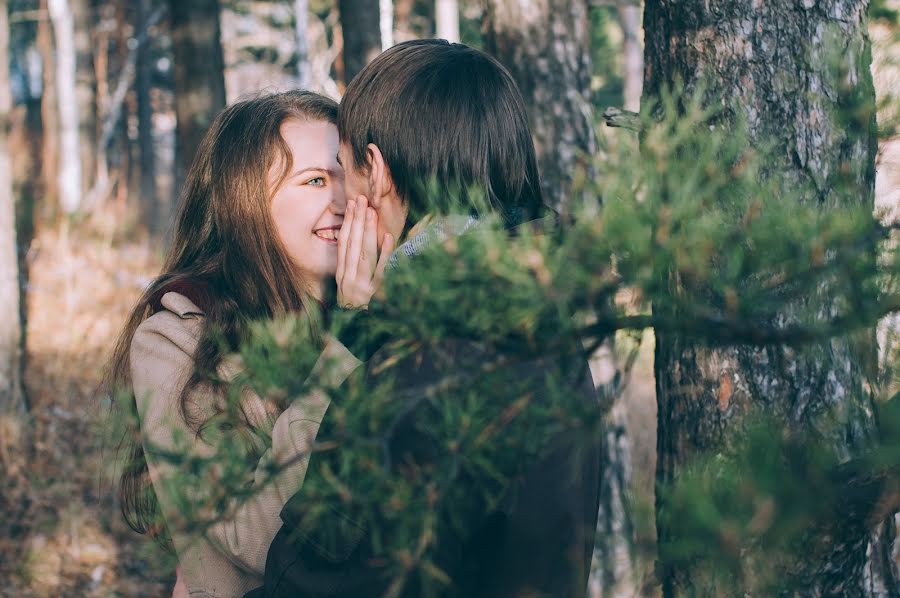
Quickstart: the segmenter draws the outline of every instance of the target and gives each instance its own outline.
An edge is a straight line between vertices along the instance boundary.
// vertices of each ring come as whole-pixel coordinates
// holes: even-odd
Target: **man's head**
[[[364,195],[379,214],[379,240],[389,231],[398,239],[408,219],[414,222],[429,212],[464,211],[478,212],[485,207],[476,200],[479,194],[509,224],[536,217],[543,211],[537,162],[521,95],[508,71],[489,55],[461,44],[452,44],[442,40],[416,40],[396,45],[376,58],[351,81],[340,105],[338,126],[341,142],[340,159],[346,174],[347,198]],[[449,205],[456,200],[463,205]]]

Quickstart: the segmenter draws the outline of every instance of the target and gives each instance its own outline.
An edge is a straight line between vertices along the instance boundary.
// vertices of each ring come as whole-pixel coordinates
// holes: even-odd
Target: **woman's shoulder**
[[[205,311],[187,296],[177,291],[167,291],[151,302],[152,315],[141,323],[135,332],[132,342],[132,353],[143,350],[163,349],[172,346],[192,356],[202,333]]]

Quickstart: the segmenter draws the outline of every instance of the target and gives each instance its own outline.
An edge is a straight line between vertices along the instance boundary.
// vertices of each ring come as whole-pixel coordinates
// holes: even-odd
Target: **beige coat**
[[[191,596],[210,596],[220,598],[239,596],[261,585],[267,551],[282,522],[279,517],[283,505],[301,487],[308,463],[308,451],[328,404],[327,395],[319,389],[293,402],[276,420],[271,434],[272,444],[260,460],[253,477],[254,483],[260,483],[272,462],[288,465],[278,477],[233,511],[233,515],[213,525],[200,537],[192,537],[182,531],[189,522],[179,505],[179,489],[167,487],[177,467],[147,451],[149,471],[165,522],[172,536],[185,584]],[[179,403],[180,394],[193,370],[193,356],[201,334],[204,313],[184,295],[169,291],[162,299],[164,310],[156,313],[141,324],[134,335],[130,352],[132,380],[141,418],[141,432],[145,447],[167,448],[202,456],[215,455],[215,447],[197,437],[182,418]],[[313,375],[322,375],[326,363],[331,363],[324,384],[338,385],[360,364],[339,341],[328,342],[313,371]],[[202,411],[210,414],[217,397],[198,389],[192,398]],[[252,394],[244,399],[252,414],[265,419],[263,401]]]

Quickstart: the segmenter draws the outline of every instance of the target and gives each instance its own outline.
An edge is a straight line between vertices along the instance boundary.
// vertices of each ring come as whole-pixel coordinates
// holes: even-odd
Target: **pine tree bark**
[[[382,41],[380,25],[381,8],[379,0],[338,0],[343,42],[344,85],[348,84],[362,68],[382,51]]]
[[[524,96],[540,167],[545,200],[549,206],[563,214],[567,213],[568,200],[573,190],[573,181],[590,173],[590,160],[597,148],[592,118],[590,84],[591,66],[588,1],[542,0],[526,3],[515,0],[487,0],[485,16],[486,48],[512,73]]]
[[[151,75],[152,63],[150,43],[140,43],[136,49],[135,74],[135,89],[138,125],[139,175],[139,196],[145,223],[150,233],[155,236],[164,234],[166,223],[156,185],[156,170],[155,147],[153,129],[153,116]],[[136,15],[135,31],[138,36],[146,29],[153,10],[153,0],[139,0]]]
[[[484,29],[487,50],[508,68],[523,94],[538,157],[545,202],[564,216],[578,178],[592,175],[591,160],[597,148],[592,116],[590,86],[591,68],[588,3],[557,0],[541,0],[525,3],[514,0],[489,0],[486,4]],[[629,486],[630,466],[630,445],[620,410],[613,409],[602,445],[603,457],[600,508],[594,555],[595,569],[591,582],[592,594],[603,596],[616,595],[634,582],[633,530],[627,507],[626,492]],[[595,382],[602,392],[614,392],[615,364],[608,350],[604,356],[594,356]]]
[[[73,213],[81,207],[82,193],[82,167],[80,159],[79,110],[76,86],[76,54],[74,18],[69,0],[49,0],[48,5],[49,14],[52,22],[56,46],[56,86],[59,116],[59,161],[58,180],[60,205],[64,213],[69,214]]]
[[[174,59],[173,62],[177,127],[177,140],[176,155],[180,182],[193,159],[199,145],[214,117],[226,104],[223,55],[220,39],[219,0],[194,0],[187,2],[180,0],[169,0]]]
[[[739,117],[746,120],[753,146],[772,141],[777,145],[766,157],[766,175],[826,209],[840,200],[830,191],[840,184],[855,186],[856,200],[873,206],[876,133],[874,125],[875,97],[870,70],[871,55],[867,33],[867,0],[786,0],[780,3],[751,0],[646,0],[644,18],[645,46],[644,101],[658,97],[662,88],[682,79],[689,94],[704,79],[706,101],[726,109],[718,126],[732,126]],[[759,408],[780,418],[789,429],[826,440],[847,461],[873,442],[876,427],[866,378],[874,334],[860,342],[844,338],[796,350],[781,346],[712,348],[677,336],[658,333],[655,364],[658,407],[657,496],[697,454],[721,451],[741,428],[746,413]],[[784,576],[805,595],[897,596],[900,582],[891,554],[895,529],[891,518],[872,531],[861,521],[847,521],[840,536],[816,538],[817,549],[796,555],[796,562],[785,564]],[[658,569],[666,596],[696,593],[690,569],[677,570],[661,559]],[[864,103],[863,119],[850,125],[841,116],[849,94]],[[675,541],[659,515],[667,506],[658,500],[658,533],[661,550]],[[841,56],[842,69],[834,69],[833,57]]]

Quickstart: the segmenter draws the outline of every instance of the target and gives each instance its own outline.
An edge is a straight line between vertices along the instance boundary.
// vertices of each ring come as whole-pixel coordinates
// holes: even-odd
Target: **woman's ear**
[[[388,196],[394,192],[394,183],[390,171],[378,146],[370,142],[367,146],[367,160],[369,167],[369,185],[371,193],[370,201],[373,207],[377,209],[381,203],[381,199]]]

